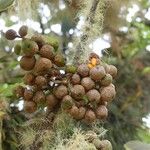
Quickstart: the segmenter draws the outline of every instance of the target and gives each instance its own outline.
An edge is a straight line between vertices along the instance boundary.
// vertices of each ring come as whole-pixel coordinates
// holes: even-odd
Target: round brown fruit
[[[105,87],[100,90],[101,96],[101,100],[104,101],[108,102],[112,101],[116,94],[115,88],[113,86],[109,85],[110,86]]]
[[[78,119],[79,111],[78,107],[74,106],[72,106],[72,107],[69,111],[70,115],[74,118],[76,119],[77,117]]]
[[[37,43],[28,39],[26,39],[22,41],[22,50],[25,55],[31,57],[38,52],[39,49]]]
[[[96,116],[94,112],[91,110],[87,110],[85,114],[85,118],[84,119],[86,123],[92,123],[96,120]]]
[[[37,106],[35,102],[31,101],[25,101],[24,104],[24,108],[25,112],[30,113],[32,113],[36,111],[37,110]]]
[[[28,31],[28,27],[24,25],[22,26],[21,27],[18,32],[21,37],[22,37],[26,36]]]
[[[62,54],[58,53],[57,55],[56,53],[54,60],[54,64],[59,67],[64,67],[65,65],[65,60]]]
[[[107,65],[106,63],[105,68],[106,72],[112,76],[114,79],[116,77],[117,73],[117,68],[113,65]]]
[[[23,56],[20,61],[20,67],[24,70],[29,71],[33,69],[35,65],[36,61],[35,56],[31,57]]]
[[[90,53],[89,59],[90,59],[94,58],[99,59],[99,56],[95,53]]]
[[[74,99],[75,97],[75,100],[81,100],[85,94],[85,90],[83,86],[81,85],[74,85],[71,89],[71,94]]]
[[[37,34],[36,34],[32,36],[31,39],[32,40],[36,42],[38,45],[40,49],[45,43],[44,40],[45,39],[41,36],[43,35]]]
[[[17,36],[17,34],[15,30],[11,29],[7,30],[5,34],[5,38],[9,40],[14,40]]]
[[[54,94],[58,99],[61,99],[68,94],[68,90],[66,86],[62,85],[59,86],[55,89]]]
[[[93,67],[90,71],[90,74],[91,78],[95,81],[100,81],[106,74],[105,70],[103,66],[95,66],[97,67]]]
[[[46,96],[46,103],[49,109],[53,109],[58,103],[58,101],[56,97],[52,94],[50,94]]]
[[[45,58],[39,58],[39,60],[37,60],[35,65],[34,70],[36,73],[40,74],[44,72],[46,72],[52,67],[52,63],[49,59]]]
[[[86,91],[93,89],[95,87],[95,83],[90,77],[86,77],[81,80],[81,85],[86,89],[84,90],[88,90]]]
[[[45,77],[43,76],[37,76],[35,79],[35,83],[39,88],[43,88],[42,87],[47,85],[47,81]]]
[[[95,89],[91,89],[93,90],[88,91],[86,94],[87,97],[90,102],[94,102],[94,100],[97,104],[98,103],[100,102],[100,98],[101,96],[99,92]]]
[[[41,57],[47,58],[51,60],[53,60],[55,56],[54,49],[51,45],[45,44],[45,46],[44,44],[40,50],[40,53]]]
[[[66,110],[71,109],[74,104],[73,101],[72,97],[69,95],[65,95],[67,96],[63,97],[61,105],[62,109]]]
[[[20,86],[15,87],[15,89],[13,91],[14,95],[18,98],[20,98],[24,96],[24,87],[19,85]]]
[[[73,74],[72,78],[71,79],[71,83],[75,85],[76,84],[80,84],[80,80],[81,80],[80,76],[77,74]]]
[[[77,119],[79,119],[79,120],[84,118],[86,111],[85,107],[79,107],[78,111],[79,109],[79,111]]]
[[[83,77],[84,77],[88,76],[89,72],[89,69],[87,65],[86,64],[83,64],[79,65],[77,70],[78,74],[82,76]]]
[[[108,109],[105,107],[107,106],[101,105],[96,109],[96,115],[98,119],[106,119],[108,115]]]
[[[110,74],[106,74],[106,75],[101,81],[101,85],[106,86],[110,85],[112,82],[112,76]]]
[[[44,103],[45,101],[45,95],[43,91],[37,91],[34,95],[33,100],[34,102],[39,103]]]
[[[33,91],[31,90],[25,89],[24,92],[24,99],[28,101],[31,101],[33,97]]]
[[[26,73],[23,79],[24,83],[27,85],[33,85],[34,83],[35,76],[31,73]]]

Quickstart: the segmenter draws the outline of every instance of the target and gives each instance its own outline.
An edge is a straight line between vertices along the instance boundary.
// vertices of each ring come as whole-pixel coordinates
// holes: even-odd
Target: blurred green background
[[[150,62],[150,0],[114,0],[108,5],[110,5],[106,10],[105,14],[103,30],[101,37],[99,37],[91,44],[93,51],[102,56],[103,61],[111,63],[117,66],[118,70],[118,75],[115,82],[117,93],[116,99],[114,101],[109,107],[109,117],[104,124],[104,126],[108,131],[106,135],[108,139],[112,142],[114,150],[124,150],[123,145],[129,141],[134,140],[138,140],[146,143],[150,143]],[[19,69],[18,64],[19,58],[13,52],[13,47],[15,43],[8,41],[3,37],[3,33],[8,29],[13,29],[18,30],[20,26],[24,24],[29,26],[30,34],[36,32],[49,35],[59,40],[60,47],[67,56],[68,50],[74,46],[72,42],[73,39],[81,35],[80,30],[84,22],[84,13],[82,16],[78,15],[80,4],[79,0],[32,0],[28,1],[18,0],[0,0],[0,112],[1,128],[0,138],[1,145],[4,150],[16,150],[19,143],[19,140],[17,136],[16,129],[27,119],[22,111],[22,102],[12,98],[12,90],[17,84],[21,83],[24,72]]]

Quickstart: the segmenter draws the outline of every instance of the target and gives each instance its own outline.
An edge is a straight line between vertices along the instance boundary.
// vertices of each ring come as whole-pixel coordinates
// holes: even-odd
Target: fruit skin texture
[[[15,30],[11,29],[7,30],[5,34],[5,38],[9,40],[14,40],[17,36],[17,34]]]
[[[54,60],[54,64],[59,67],[64,67],[65,65],[65,60],[62,54],[58,53],[57,55],[56,53]]]
[[[100,90],[101,96],[101,100],[104,101],[108,102],[112,101],[116,94],[115,87],[112,86],[112,85],[108,85],[110,86],[105,87]]]
[[[74,104],[73,101],[72,97],[69,95],[65,95],[67,96],[63,97],[61,105],[62,109],[66,110],[71,109]]]
[[[32,113],[36,111],[37,110],[37,106],[35,102],[31,101],[25,101],[24,104],[24,108],[25,112],[30,113]]]
[[[97,149],[99,150],[100,149],[101,150],[101,141],[97,138],[92,141],[92,142]]]
[[[77,119],[79,119],[79,120],[84,118],[86,111],[87,110],[83,107],[79,107],[78,112],[79,112],[78,115]]]
[[[77,70],[78,74],[82,76],[83,77],[84,77],[88,76],[89,72],[89,69],[87,65],[86,64],[83,64],[79,65],[79,66]]]
[[[71,79],[71,83],[75,85],[76,84],[80,84],[80,80],[81,80],[80,76],[77,74],[73,74],[72,78]]]
[[[39,54],[40,52],[41,57],[47,58],[51,60],[53,60],[55,56],[54,49],[53,47],[47,44],[45,45],[43,45],[42,48],[41,47]]]
[[[112,76],[110,74],[106,74],[106,75],[101,81],[101,85],[106,86],[110,85],[112,82]]]
[[[87,110],[85,114],[85,118],[84,118],[86,123],[91,123],[95,121],[96,120],[96,116],[94,112],[91,110]]]
[[[71,89],[71,94],[74,99],[75,97],[75,100],[81,100],[82,98],[85,94],[85,90],[83,86],[81,85],[74,85]]]
[[[46,96],[46,102],[47,106],[49,109],[53,109],[58,103],[58,101],[56,97],[52,94],[50,94]]]
[[[94,102],[98,103],[100,102],[100,100],[101,95],[100,94],[96,89],[95,89],[91,89],[93,90],[88,91],[86,94],[87,97],[90,102],[96,101]]]
[[[14,51],[16,55],[20,55],[21,51],[21,45],[20,44],[16,44],[14,48]]]
[[[107,65],[106,63],[105,68],[106,72],[110,74],[113,78],[115,78],[117,74],[117,68],[113,65]]]
[[[24,92],[24,99],[28,101],[31,101],[33,97],[33,92],[31,90],[25,89]]]
[[[101,143],[101,150],[113,150],[112,147],[112,145],[110,141],[106,140],[102,140]]]
[[[27,35],[28,31],[28,27],[24,25],[22,26],[21,27],[18,32],[21,37],[23,37]]]
[[[107,106],[101,105],[96,109],[96,115],[98,119],[106,119],[108,115],[108,109],[105,107]]]
[[[35,83],[39,88],[43,88],[42,87],[47,85],[47,81],[45,77],[41,76],[37,76],[35,79]]]
[[[24,96],[24,87],[23,87],[19,85],[20,86],[15,87],[15,89],[13,91],[14,95],[18,98],[20,98]]]
[[[40,49],[44,44],[45,44],[43,36],[39,34],[36,34],[32,36],[31,39],[32,40],[36,42],[38,45]]]
[[[77,119],[79,114],[79,111],[78,107],[74,106],[69,110],[70,115],[74,118]]]
[[[33,100],[34,102],[39,103],[44,103],[45,101],[45,95],[43,91],[37,91],[34,95]]]
[[[25,55],[31,57],[38,52],[39,49],[37,44],[35,44],[37,43],[28,39],[26,39],[22,41],[22,50]]]
[[[35,76],[31,73],[26,73],[23,79],[24,83],[27,85],[33,85],[34,83]]]
[[[20,61],[20,67],[24,70],[29,71],[33,69],[35,65],[36,61],[35,56],[31,57],[23,56]]]
[[[67,65],[65,68],[65,72],[68,73],[72,73],[72,74],[76,73],[77,69],[78,68],[72,65]]]
[[[66,86],[62,85],[61,85],[59,86],[58,86],[54,92],[54,95],[57,97],[55,98],[61,99],[68,94],[68,90]]]
[[[52,67],[52,63],[49,59],[45,58],[39,58],[39,60],[37,60],[35,65],[34,70],[36,73],[41,74],[44,72],[46,72]]]
[[[90,74],[91,78],[95,81],[100,81],[106,74],[105,70],[103,66],[97,66],[95,67],[90,70]]]
[[[95,87],[95,83],[90,77],[86,77],[81,80],[81,85],[86,89],[84,90],[88,90],[87,91]]]

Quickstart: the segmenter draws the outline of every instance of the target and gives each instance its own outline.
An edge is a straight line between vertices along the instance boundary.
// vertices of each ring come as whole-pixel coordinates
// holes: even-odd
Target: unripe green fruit
[[[69,95],[67,95],[63,98],[61,106],[63,110],[64,108],[64,110],[72,108],[73,104],[74,105],[72,97]]]
[[[56,65],[59,67],[63,67],[65,64],[65,60],[62,54],[58,53],[58,55],[57,53],[54,59],[55,66]]]
[[[110,74],[106,74],[106,75],[101,81],[101,85],[106,86],[110,85],[112,82],[112,76]]]
[[[10,29],[6,31],[5,35],[6,39],[10,40],[14,40],[17,36],[17,34],[15,30],[11,29]]]
[[[72,73],[72,74],[76,73],[77,69],[78,68],[72,65],[67,65],[65,69],[66,73]]]
[[[21,27],[18,32],[21,37],[22,37],[26,36],[28,31],[28,27],[24,25],[22,26]]]
[[[32,56],[36,53],[38,52],[38,46],[35,42],[28,39],[26,39],[22,41],[22,49],[23,53],[27,56]]]
[[[16,55],[20,55],[21,51],[21,45],[20,44],[16,44],[14,48],[14,51]]]

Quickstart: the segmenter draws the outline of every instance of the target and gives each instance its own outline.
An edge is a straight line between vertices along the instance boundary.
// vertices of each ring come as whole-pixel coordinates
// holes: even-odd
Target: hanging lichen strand
[[[74,64],[75,64],[83,62],[87,59],[91,51],[90,47],[89,49],[89,44],[91,44],[97,37],[101,35],[103,27],[104,15],[105,10],[107,1],[105,0],[85,0],[81,1],[81,9],[79,13],[78,14],[79,17],[82,16],[85,18],[85,22],[80,31],[81,32],[81,36],[79,38],[75,38],[73,42],[74,47],[70,50],[71,56],[70,54],[69,63],[71,59]]]

